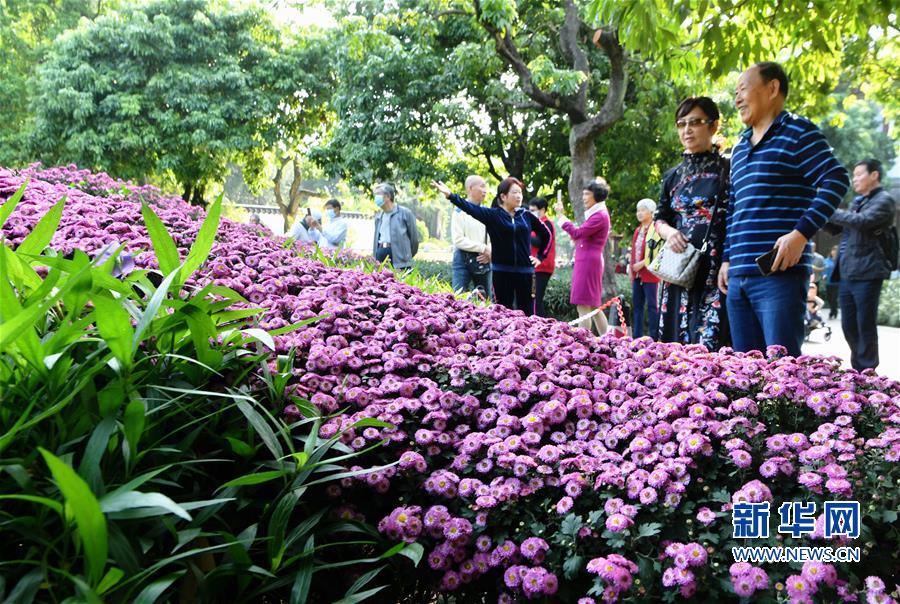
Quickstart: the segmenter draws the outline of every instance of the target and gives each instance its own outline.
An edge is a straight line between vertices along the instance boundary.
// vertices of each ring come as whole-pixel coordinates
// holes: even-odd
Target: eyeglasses
[[[688,119],[680,119],[676,121],[676,127],[680,130],[682,130],[689,126],[693,128],[698,126],[702,124],[706,124],[708,125],[712,124],[715,120],[696,118],[690,118]]]

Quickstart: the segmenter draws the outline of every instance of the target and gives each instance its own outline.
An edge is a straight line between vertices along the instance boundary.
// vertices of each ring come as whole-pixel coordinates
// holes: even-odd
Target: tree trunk
[[[273,179],[273,184],[275,201],[283,218],[283,224],[284,232],[287,233],[291,227],[291,217],[288,211],[288,208],[284,202],[281,184],[284,169],[288,161],[286,158],[279,166]]]
[[[582,193],[584,186],[595,178],[596,154],[595,142],[593,137],[576,138],[574,133],[570,135],[571,171],[568,183],[568,191],[575,222],[579,224],[583,222],[585,210],[582,199]],[[619,294],[615,280],[615,264],[612,254],[612,245],[610,237],[605,245],[604,252],[603,297],[605,301]]]

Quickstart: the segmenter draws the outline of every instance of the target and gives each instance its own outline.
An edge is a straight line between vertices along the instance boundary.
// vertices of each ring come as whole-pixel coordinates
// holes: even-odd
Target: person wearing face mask
[[[454,205],[484,224],[492,243],[491,264],[494,291],[496,302],[508,308],[517,309],[529,316],[534,315],[534,267],[539,265],[549,253],[550,234],[540,219],[521,207],[523,197],[524,183],[513,177],[508,177],[499,184],[491,209],[470,202],[455,194],[442,182],[433,180],[432,185]],[[531,254],[532,232],[537,240],[539,251],[536,257]]]
[[[772,345],[784,346],[789,356],[799,357],[804,336],[805,303],[812,263],[810,239],[827,223],[849,188],[849,176],[819,129],[811,121],[784,110],[788,89],[788,78],[783,68],[777,63],[763,61],[744,71],[738,80],[735,101],[741,120],[746,126],[733,150],[731,161],[727,233],[718,280],[721,291],[728,294],[728,313],[735,350],[742,352],[754,350],[764,351]]]
[[[702,344],[713,352],[729,342],[724,293],[717,288],[717,276],[722,261],[728,193],[729,164],[712,141],[718,129],[720,115],[717,105],[709,97],[688,97],[675,110],[675,124],[684,150],[682,162],[665,174],[655,216],[656,229],[666,246],[679,253],[685,250],[688,243],[698,250],[703,249],[694,282],[687,288],[663,281],[660,299],[659,341],[687,344]]]
[[[375,216],[374,243],[373,250],[376,261],[381,263],[388,259],[394,269],[406,269],[412,267],[412,258],[417,254],[419,242],[415,216],[411,210],[395,203],[396,190],[393,185],[386,183],[380,183],[374,189],[374,203],[381,211]]]
[[[309,233],[312,239],[317,242],[320,248],[327,250],[333,250],[343,247],[346,241],[348,226],[345,220],[340,216],[341,210],[341,203],[336,199],[330,199],[324,204],[327,221],[324,227],[318,222]]]

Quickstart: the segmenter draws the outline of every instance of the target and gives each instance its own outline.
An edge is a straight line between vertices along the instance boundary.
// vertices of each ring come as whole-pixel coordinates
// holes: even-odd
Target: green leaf
[[[638,529],[638,533],[637,537],[640,538],[653,536],[659,534],[663,524],[657,523],[648,523],[640,525]]]
[[[167,275],[178,269],[181,262],[177,247],[162,221],[149,205],[145,203],[142,207],[142,213],[147,231],[150,237],[161,272]]]
[[[41,585],[45,580],[42,568],[35,568],[19,580],[4,601],[4,604],[30,604],[34,599]]]
[[[304,553],[308,552],[308,554],[303,560],[297,573],[295,574],[289,601],[290,604],[302,604],[307,601],[313,573],[314,569],[312,552],[314,551],[314,537],[310,536],[304,548]]]
[[[573,555],[565,560],[563,567],[565,577],[570,580],[574,580],[584,568],[584,557],[577,555]]]
[[[96,589],[96,594],[101,595],[116,585],[124,576],[124,571],[116,567],[111,567]]]
[[[105,513],[113,513],[141,508],[159,508],[191,522],[191,515],[182,507],[166,496],[160,493],[147,493],[135,491],[115,492],[100,499],[100,505]]]
[[[248,337],[258,341],[273,351],[277,348],[271,334],[262,329],[256,328],[249,328],[240,331],[240,333]]]
[[[86,560],[87,574],[92,585],[97,585],[103,576],[103,572],[106,562],[108,547],[108,538],[106,521],[99,503],[85,481],[70,467],[57,457],[40,446],[38,449],[46,462],[66,502],[67,508],[71,510],[76,523]]]
[[[80,464],[78,470],[79,475],[96,491],[100,491],[102,487],[102,481],[100,473],[100,462],[106,450],[110,437],[117,429],[117,424],[115,418],[110,416],[98,423],[92,432]]]
[[[284,538],[287,525],[300,497],[302,491],[297,488],[285,494],[277,503],[270,519],[267,536],[269,540],[267,548],[272,572],[277,572],[281,564],[282,557],[284,553]]]
[[[41,218],[32,231],[18,247],[16,251],[21,254],[40,254],[50,243],[57,229],[64,208],[66,197],[64,196]]]
[[[347,596],[342,599],[337,601],[335,604],[354,604],[366,600],[387,587],[386,584],[378,587],[370,589],[366,591]]]
[[[99,293],[93,297],[92,301],[97,311],[95,315],[97,326],[101,336],[111,351],[125,368],[130,368],[132,361],[131,341],[132,335],[131,317],[120,301],[115,300],[109,294]]]
[[[26,501],[43,505],[58,513],[59,515],[63,516],[63,506],[58,502],[48,498],[38,496],[26,495],[15,495],[0,495],[0,500],[15,500]]]
[[[272,428],[263,416],[258,413],[249,403],[244,400],[239,400],[235,403],[239,409],[245,416],[253,428],[263,441],[266,446],[273,455],[275,459],[281,459],[285,456],[280,443],[276,437]]]
[[[248,457],[252,456],[256,449],[242,440],[230,436],[226,436],[226,439],[229,443],[234,453],[242,457]]]
[[[135,599],[132,604],[154,604],[159,597],[178,579],[187,572],[183,570],[168,575],[155,581],[142,590]]]
[[[138,444],[143,432],[145,424],[145,414],[146,412],[144,404],[140,399],[135,398],[126,406],[123,419],[123,426],[126,438],[133,458],[137,451]]]
[[[219,225],[222,208],[224,192],[223,191],[209,207],[206,216],[184,264],[184,279],[188,277],[206,261],[212,248]]]
[[[176,276],[178,271],[174,270],[167,275],[156,290],[142,313],[135,330],[132,341],[132,354],[136,351],[141,341],[144,332],[156,316],[163,301],[166,297],[169,289]]]
[[[0,227],[2,227],[6,222],[23,196],[30,181],[30,177],[28,177],[11,197],[6,200],[0,207]]]
[[[284,471],[275,470],[271,471],[259,472],[245,475],[234,479],[223,484],[219,489],[238,486],[245,486],[259,484],[279,478],[285,475]]]
[[[417,568],[424,554],[424,547],[417,542],[408,544],[397,553],[410,559]]]
[[[268,331],[273,336],[278,336],[286,334],[305,326],[309,325],[329,316],[328,314],[324,314],[306,319],[280,328]]]

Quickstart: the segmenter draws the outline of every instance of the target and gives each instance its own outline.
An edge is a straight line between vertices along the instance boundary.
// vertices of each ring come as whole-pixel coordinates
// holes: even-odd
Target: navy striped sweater
[[[782,111],[759,142],[751,146],[752,127],[744,131],[732,154],[727,229],[723,260],[730,262],[729,276],[761,276],[755,259],[773,248],[777,239],[795,229],[809,239],[824,226],[848,190],[849,178],[847,170],[837,159],[820,130],[807,119]],[[800,263],[788,272],[810,271],[812,256],[808,244]]]

